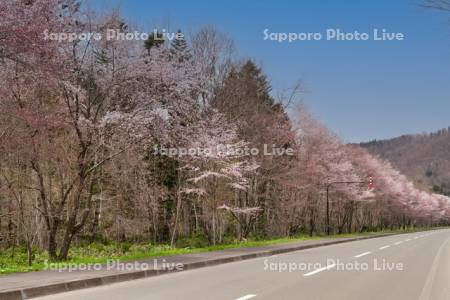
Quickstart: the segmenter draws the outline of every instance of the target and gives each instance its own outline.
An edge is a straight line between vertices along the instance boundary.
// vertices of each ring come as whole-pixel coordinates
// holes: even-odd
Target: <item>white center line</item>
[[[321,268],[320,268],[308,273],[307,273],[302,276],[310,276],[323,271],[328,270],[335,267],[337,265],[335,264],[331,264],[325,267]]]
[[[402,241],[398,241],[400,242],[397,242],[393,245],[398,245],[402,243]]]
[[[250,294],[236,299],[234,300],[246,300],[257,296],[254,294]]]
[[[388,245],[382,247],[380,247],[379,250],[381,250],[391,247]]]
[[[370,252],[364,252],[366,253],[362,253],[353,257],[358,258],[372,253]]]

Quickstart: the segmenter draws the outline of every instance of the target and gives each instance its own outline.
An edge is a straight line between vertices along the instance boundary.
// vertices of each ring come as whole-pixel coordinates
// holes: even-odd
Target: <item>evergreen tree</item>
[[[144,45],[148,52],[150,52],[151,48],[161,46],[165,41],[163,37],[163,34],[159,32],[152,32],[149,36],[147,40],[145,40]]]
[[[281,137],[281,135],[273,134],[272,129],[280,127],[289,127],[289,122],[282,105],[276,102],[270,94],[271,88],[267,78],[259,67],[252,60],[248,60],[238,69],[233,68],[229,73],[222,86],[217,89],[214,97],[210,104],[220,112],[225,114],[232,123],[238,124],[239,129],[238,131],[242,138],[248,141],[254,146],[260,146],[265,143],[270,144],[269,141],[283,146],[285,142]]]
[[[274,100],[270,94],[271,90],[270,82],[269,84],[266,76],[258,66],[251,60],[247,60],[243,66],[240,72],[242,78],[251,83],[254,84],[254,92],[256,93],[256,97],[262,104],[271,106],[274,105]]]
[[[176,37],[177,36],[171,43],[171,48],[170,50],[173,56],[178,58],[181,61],[190,59],[191,55],[186,41],[183,34],[182,33],[180,29],[179,31],[178,29]]]

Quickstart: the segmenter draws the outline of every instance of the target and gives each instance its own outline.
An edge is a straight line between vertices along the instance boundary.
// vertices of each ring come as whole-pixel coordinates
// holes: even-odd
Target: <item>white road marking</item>
[[[417,235],[416,237],[412,238],[414,239],[418,239]]]
[[[323,271],[328,270],[335,267],[337,265],[335,264],[331,264],[325,267],[321,268],[320,268],[308,273],[307,273],[302,276],[310,276]]]
[[[246,300],[257,296],[254,294],[250,294],[236,299],[234,300]]]
[[[353,257],[358,258],[372,253],[370,252],[364,252],[366,253],[362,253]]]
[[[400,241],[398,242],[397,242],[393,245],[398,245],[404,242]]]
[[[380,247],[379,250],[382,250],[390,247],[390,245],[385,245],[387,246]]]
[[[445,249],[447,243],[450,242],[450,238],[448,238],[439,248],[437,253],[433,261],[430,271],[429,271],[427,276],[427,280],[422,290],[419,300],[427,300],[431,299],[431,295],[433,290],[433,283],[435,279],[441,259],[441,257],[443,253],[443,249]]]
[[[411,241],[411,239],[407,239],[405,240],[406,242]]]

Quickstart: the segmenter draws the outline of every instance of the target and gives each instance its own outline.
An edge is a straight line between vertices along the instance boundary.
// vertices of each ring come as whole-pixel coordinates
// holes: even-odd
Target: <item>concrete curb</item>
[[[101,286],[121,282],[167,274],[173,272],[179,272],[211,266],[261,257],[266,257],[279,254],[308,249],[356,241],[396,235],[397,234],[385,234],[352,238],[344,240],[318,242],[310,245],[302,245],[279,249],[260,251],[255,251],[254,253],[238,255],[230,257],[207,260],[199,262],[189,263],[183,264],[183,270],[149,270],[124,273],[96,277],[53,284],[0,292],[0,300],[21,300],[34,298],[49,295],[77,290],[81,289]]]

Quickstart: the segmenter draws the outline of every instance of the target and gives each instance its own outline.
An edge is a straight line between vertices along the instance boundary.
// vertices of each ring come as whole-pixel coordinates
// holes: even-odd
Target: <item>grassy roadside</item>
[[[73,247],[70,252],[70,259],[64,264],[82,264],[105,263],[110,260],[130,261],[162,256],[166,256],[214,251],[233,248],[252,247],[290,243],[309,240],[316,240],[324,238],[338,238],[377,235],[383,233],[402,233],[427,230],[423,228],[417,229],[370,232],[347,234],[338,234],[329,236],[323,235],[310,237],[308,236],[286,237],[264,240],[259,240],[251,239],[241,242],[234,242],[210,246],[192,246],[186,245],[182,247],[173,248],[167,245],[139,244],[132,244],[128,243],[118,244],[114,243],[106,245],[98,243],[94,243],[84,246]],[[20,247],[13,249],[9,249],[0,252],[0,275],[22,272],[27,272],[43,270],[46,265],[45,263],[48,258],[47,252],[40,252],[36,251],[34,261],[32,266],[27,266],[27,258],[25,249]]]

